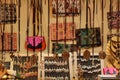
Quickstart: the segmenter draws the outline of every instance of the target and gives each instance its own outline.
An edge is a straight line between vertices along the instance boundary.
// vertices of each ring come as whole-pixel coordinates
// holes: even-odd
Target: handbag
[[[46,44],[44,36],[28,36],[26,39],[25,45],[26,49],[31,50],[29,51],[33,51],[35,48],[35,51],[42,51],[46,48]]]
[[[29,19],[30,15],[28,11],[27,18],[28,23],[27,32],[27,37],[25,42],[25,46],[27,50],[32,51],[36,51],[34,52],[39,51],[37,52],[45,50],[46,46],[46,44],[44,36],[40,36],[38,35],[39,33],[39,29],[40,24],[41,24],[42,25],[42,22],[40,22],[39,19],[39,16],[42,16],[42,13],[40,11],[40,7],[41,9],[40,5],[36,4],[35,3],[35,1],[37,0],[32,1],[34,2],[34,4],[32,4],[33,10],[33,36],[29,36],[28,31],[29,33]],[[42,34],[42,27],[41,25],[41,32]],[[41,21],[42,19],[42,17],[40,17]],[[37,23],[37,26],[36,25],[35,23]],[[37,12],[37,16],[36,14]],[[39,24],[39,23],[39,22],[41,23]],[[37,27],[37,31],[36,30]],[[37,19],[37,22],[36,21]],[[36,33],[37,32],[37,35]]]

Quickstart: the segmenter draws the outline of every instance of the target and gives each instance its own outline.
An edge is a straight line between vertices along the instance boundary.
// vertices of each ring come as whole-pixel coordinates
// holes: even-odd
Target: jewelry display
[[[31,61],[33,58],[33,56],[16,56],[14,57],[13,70],[15,70],[17,72],[17,76],[18,75],[25,79],[26,80],[37,80],[38,76],[37,78],[38,72],[37,73],[38,69],[37,61]],[[27,61],[30,60],[29,62]],[[34,55],[34,57],[35,57],[35,56]],[[33,62],[34,62],[34,63],[33,64]]]
[[[59,57],[56,61],[56,59],[53,58],[55,57],[45,57],[44,60],[45,65],[44,63],[45,73],[45,80],[70,80],[70,76],[69,67],[69,63],[66,59],[65,61],[62,57]]]
[[[95,80],[97,76],[97,75],[101,74],[101,64],[99,56],[93,56],[95,57],[91,56],[90,57],[87,61],[83,56],[77,56],[77,63],[78,67],[81,67],[83,72],[83,78],[86,80],[86,79],[89,80]],[[94,65],[92,64],[93,60],[94,60]],[[93,58],[94,58],[94,59],[93,59]]]

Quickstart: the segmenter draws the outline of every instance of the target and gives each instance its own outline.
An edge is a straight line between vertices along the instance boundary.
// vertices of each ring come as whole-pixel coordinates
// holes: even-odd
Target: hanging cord
[[[119,41],[119,37],[120,39],[119,34],[119,26],[120,22],[119,24],[119,19],[118,19],[117,20],[117,27],[118,25],[117,30],[117,36],[118,34],[117,39],[117,47],[118,47],[116,51],[117,51],[118,61],[119,65],[120,63],[120,49],[119,44],[120,46]],[[117,13],[118,13],[119,13],[119,6],[120,1],[118,0],[117,0],[118,4],[117,5],[118,8]],[[120,15],[119,14],[117,15],[117,19],[118,17],[119,18]]]
[[[62,57],[64,60],[68,60],[69,56],[69,52],[65,49],[67,48],[66,43],[66,30],[67,26],[66,23],[67,25],[66,14],[67,16],[66,12],[66,8],[67,8],[66,4],[68,4],[67,1],[68,0],[66,0],[64,1],[64,5],[65,13],[63,19],[64,17],[64,40],[63,38],[64,42],[62,43],[64,43],[62,55]]]
[[[4,37],[5,27],[5,21],[3,24],[3,28],[2,32],[3,30],[2,35],[2,61],[4,64],[4,50],[5,46],[3,45],[5,45],[4,40],[5,35]],[[6,13],[4,9],[4,19],[6,22]],[[4,8],[6,8],[6,0],[5,1],[4,5],[5,3]],[[0,3],[2,3],[1,0]]]
[[[13,44],[14,46],[13,41],[13,36],[14,38],[13,31],[13,23],[12,21],[10,26],[11,28],[11,36],[10,34],[11,38],[11,49],[10,53],[11,55],[10,56],[12,60],[13,58],[13,52],[14,54],[13,49]],[[13,19],[12,6],[10,6],[11,10],[10,16],[11,14],[11,21]],[[13,2],[14,1],[10,0],[10,4],[13,4]]]
[[[107,54],[103,51],[104,47],[104,44],[103,46],[104,42],[104,0],[102,0],[101,5],[102,10],[101,11],[102,16],[101,27],[102,25],[101,30],[101,39],[102,37],[101,42],[102,51],[99,52],[99,58],[104,59],[105,59],[106,55]]]
[[[65,34],[64,39],[64,52],[66,48],[66,28],[67,24],[66,13],[66,5],[67,1],[65,0],[64,4],[65,6],[64,7],[65,11],[64,22],[64,36]]]
[[[99,9],[98,8],[98,0],[96,0],[96,14],[97,14]]]
[[[55,46],[58,46],[58,0],[56,0],[56,42]],[[55,48],[54,54],[57,55],[59,55],[57,53],[57,49]]]
[[[30,25],[29,27],[30,21],[30,9],[29,4],[29,0],[27,0],[27,30],[26,31],[27,41],[29,41],[28,37],[29,39],[29,31]],[[27,61],[29,61],[29,52],[27,47]]]
[[[40,34],[42,36],[44,35],[42,33],[43,31],[42,30],[43,28],[42,28],[42,13],[44,12],[42,11],[42,2],[43,2],[42,0],[41,1],[38,0],[39,1],[39,11],[40,11],[40,29],[41,29],[41,31],[40,31],[41,33]],[[42,53],[41,53],[41,57],[42,57]],[[42,51],[41,52],[42,52]]]
[[[72,27],[71,25],[72,29],[72,35],[74,38],[74,24],[75,26],[74,21],[74,11],[75,5],[74,7],[75,3],[76,2],[72,1]],[[72,42],[73,47],[71,48],[74,48],[74,39],[73,37]],[[75,50],[70,50],[73,52]]]
[[[104,47],[103,43],[104,45],[104,1],[102,0],[102,42],[101,40],[102,44],[102,52],[104,48]]]
[[[43,27],[42,29],[42,12],[43,14],[42,7],[42,2],[44,1],[40,0],[41,1],[38,0],[39,5],[38,8],[39,6],[40,18],[40,27],[41,31],[40,35],[43,36],[42,31]],[[42,63],[42,51],[40,51],[40,60]],[[40,74],[40,77],[42,77],[42,71]]]
[[[88,0],[86,0],[86,26],[87,36],[88,34]],[[87,42],[88,44],[88,39]]]
[[[79,31],[80,37],[81,35],[81,22],[82,18],[81,20],[82,14],[82,1],[80,0],[79,1],[80,5],[79,3],[80,7],[79,5],[80,15],[80,28],[79,26],[80,33]],[[81,37],[79,39],[79,44],[78,48],[79,52],[78,54],[80,57],[81,53]]]
[[[18,54],[20,51],[20,39],[21,41],[20,32],[20,12],[21,4],[21,0],[19,0],[18,3]]]
[[[86,41],[86,45],[88,45],[88,37],[89,39],[88,35],[89,37],[88,32],[88,0],[86,0],[86,26],[85,24],[86,28],[86,36],[85,37]],[[90,52],[87,48],[89,47],[86,47],[86,49],[83,53],[83,57],[88,60],[90,57]]]
[[[56,40],[55,45],[54,44],[55,48],[54,50],[53,48],[53,54],[55,59],[57,60],[58,58],[57,48],[56,48],[58,45],[58,0],[54,1],[56,2],[56,11],[55,9],[56,13],[56,27],[55,25],[56,29],[56,37],[55,35]],[[49,14],[49,16],[50,16],[50,15]]]
[[[112,12],[113,12],[113,6],[112,6],[112,3],[114,1],[110,0],[110,4],[109,4],[109,12],[110,12],[110,16],[112,16]],[[112,23],[110,23],[109,30],[110,30],[110,35],[112,35],[112,26],[111,25]],[[111,21],[112,22],[112,21]]]
[[[33,6],[32,4],[33,10],[33,36],[36,36],[35,32],[36,34],[36,28],[35,30],[36,24],[36,8],[35,1],[37,0],[33,0]],[[35,37],[33,40],[34,44],[33,52],[35,55]]]
[[[86,45],[88,45],[88,34],[89,36],[88,29],[88,8],[89,10],[88,5],[88,0],[86,0],[86,35],[87,35],[86,39],[87,37],[86,41]]]
[[[102,0],[102,52],[104,48],[104,40],[103,42],[104,38],[104,0]]]
[[[50,34],[50,0],[48,0],[48,56],[49,56],[50,50],[50,37],[49,36],[50,36],[49,32]]]
[[[89,15],[88,13],[89,17],[88,20],[90,21],[87,23],[91,24],[89,25],[91,30],[92,27],[91,22],[91,9],[90,4],[91,4],[90,0],[88,0],[89,4],[88,5],[88,11]],[[90,34],[88,32],[88,38]]]
[[[75,4],[75,1],[73,1],[72,4],[72,36],[74,36],[74,24],[75,26],[74,21],[74,14],[75,10],[74,12],[75,5],[74,7]],[[74,49],[73,49],[72,54],[72,63],[73,75],[73,79],[75,77],[74,72],[75,74],[74,69]],[[73,47],[72,48],[74,48],[74,39],[72,39],[72,41]]]
[[[92,39],[92,65],[94,65],[94,41],[95,37],[95,33],[94,29],[95,31],[94,24],[95,12],[95,0],[93,0],[93,15],[92,26],[93,24],[92,36],[91,35]]]

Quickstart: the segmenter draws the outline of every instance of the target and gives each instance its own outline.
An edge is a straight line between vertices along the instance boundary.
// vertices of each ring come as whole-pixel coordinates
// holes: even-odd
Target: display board
[[[53,57],[45,57],[44,60],[45,64],[44,62],[44,67],[45,71],[44,69],[45,72],[44,77],[45,75],[45,80],[70,80],[69,64],[69,61],[61,59],[63,58],[61,57],[60,56],[57,60]]]
[[[82,56],[77,56],[77,65],[81,67],[83,72],[83,76],[81,76],[85,79],[86,79],[90,80],[88,79],[92,80],[96,80],[97,77],[100,73],[101,75],[101,63],[99,57],[100,56],[90,56],[90,58],[91,59],[87,60]]]

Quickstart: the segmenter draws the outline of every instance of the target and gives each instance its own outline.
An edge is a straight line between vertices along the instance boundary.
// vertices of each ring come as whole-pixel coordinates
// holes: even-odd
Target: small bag
[[[26,49],[31,50],[29,51],[33,51],[35,48],[35,51],[43,51],[46,47],[45,38],[42,36],[30,36],[28,37],[27,38],[25,44]]]
[[[120,11],[117,11],[113,12],[108,12],[107,15],[108,24],[108,28],[112,28],[110,29],[115,28],[119,28],[120,24],[120,19],[119,21],[120,15]]]
[[[114,74],[118,74],[116,73],[118,72],[116,68],[103,68],[103,74],[112,74],[110,75]]]
[[[1,13],[0,19],[0,23],[4,23],[7,24],[12,23],[16,23],[17,19],[16,10],[16,4],[14,3],[0,3],[0,15]],[[12,15],[11,16],[11,14],[12,14]]]

